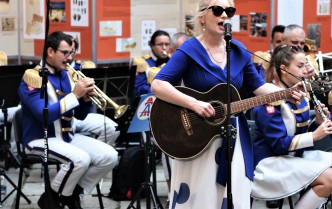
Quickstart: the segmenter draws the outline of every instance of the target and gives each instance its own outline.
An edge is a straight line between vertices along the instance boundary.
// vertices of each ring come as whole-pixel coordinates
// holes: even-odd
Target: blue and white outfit
[[[255,198],[270,200],[287,197],[300,191],[308,186],[326,169],[332,166],[332,157],[331,153],[317,150],[313,150],[313,143],[312,132],[308,132],[309,122],[310,122],[309,113],[309,105],[306,99],[303,99],[300,105],[296,105],[289,102],[284,101],[279,105],[274,106],[270,105],[264,105],[254,108],[254,115],[257,127],[256,132],[257,136],[254,143],[254,157],[256,166],[253,187],[251,195]]]
[[[227,162],[225,156],[225,147],[222,138],[217,138],[212,142],[207,150],[193,160],[187,161],[173,160],[171,186],[171,208],[184,209],[190,208],[195,209],[207,208],[212,209],[219,209],[227,207],[226,196]],[[167,81],[175,86],[182,79],[185,86],[200,92],[206,92],[216,85],[227,81],[227,68],[223,69],[213,63],[209,58],[207,52],[197,38],[193,37],[182,44],[172,56],[172,57],[156,76],[155,79]],[[235,209],[246,209],[250,208],[250,193],[254,170],[252,145],[249,131],[245,115],[241,113],[235,116],[236,124],[234,123],[238,130],[235,142],[232,164],[232,180],[233,204]],[[259,74],[251,61],[251,55],[237,45],[244,46],[239,42],[233,39],[230,53],[231,61],[231,84],[237,89],[243,87],[252,92],[261,86],[266,83]]]
[[[73,88],[66,70],[58,72],[50,66],[46,65],[50,73],[48,77],[47,89],[48,95],[48,134],[49,158],[54,158],[64,163],[58,172],[51,182],[51,186],[54,191],[62,195],[67,196],[72,195],[74,189],[77,184],[84,188],[87,192],[91,192],[100,179],[114,168],[118,158],[117,153],[112,147],[104,143],[89,137],[74,134],[71,125],[73,116],[83,119],[91,109],[92,105],[91,102],[85,103],[83,99],[77,100],[75,95],[71,92]],[[27,153],[40,154],[44,154],[44,136],[43,121],[44,99],[40,99],[40,86],[41,82],[31,82],[31,80],[38,80],[38,69],[31,69],[26,71],[20,85],[18,92],[21,100],[23,118],[23,137],[22,142]]]

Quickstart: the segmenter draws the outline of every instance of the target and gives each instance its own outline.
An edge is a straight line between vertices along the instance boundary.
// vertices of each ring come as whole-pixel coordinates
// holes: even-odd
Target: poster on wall
[[[318,16],[323,15],[330,15],[330,0],[317,0],[317,14]]]
[[[73,32],[65,31],[63,32],[72,36],[72,37],[78,41],[78,46],[79,46],[76,52],[76,54],[80,54],[81,52],[81,46],[80,48],[81,44],[81,37],[80,32]]]
[[[239,32],[240,30],[240,26],[239,22],[240,20],[240,16],[238,15],[234,15],[231,20],[231,27],[233,32]]]
[[[50,7],[49,18],[51,22],[66,22],[65,4],[65,2],[50,2]]]
[[[267,14],[265,13],[259,13],[251,12],[250,15],[250,36],[255,37],[267,37]]]
[[[278,7],[277,12],[278,10],[277,18],[278,16],[277,24],[286,26],[292,24],[296,24],[302,26],[303,26],[303,0],[291,0],[293,1],[285,0],[278,0]],[[285,9],[283,8],[287,8],[287,10]]]
[[[308,24],[308,30],[307,35],[308,33],[307,37],[310,39],[315,41],[316,45],[319,49],[320,45],[321,39],[321,25],[319,24]]]
[[[247,32],[248,30],[248,26],[247,28],[248,24],[248,16],[246,15],[240,15],[240,31],[243,32]]]
[[[45,23],[44,12],[44,0],[24,0],[23,3],[23,28],[24,38],[27,39],[44,39],[45,33],[45,26],[44,21]]]
[[[100,31],[99,32],[100,36],[122,36],[122,21],[100,21],[100,25],[99,27]]]
[[[88,20],[89,14],[89,1],[87,0],[71,0],[71,26],[85,26],[85,27],[89,26],[89,18]]]
[[[1,17],[1,31],[4,32],[11,32],[15,30],[15,18],[13,17]]]
[[[128,52],[136,48],[136,40],[135,42],[134,38],[117,38],[116,41],[116,52]]]
[[[0,0],[0,13],[8,13],[10,10],[10,0]]]
[[[142,45],[141,46],[142,50],[148,50],[150,49],[149,42],[153,33],[156,29],[156,21],[154,20],[143,20],[141,26],[142,30],[142,39],[141,41]]]

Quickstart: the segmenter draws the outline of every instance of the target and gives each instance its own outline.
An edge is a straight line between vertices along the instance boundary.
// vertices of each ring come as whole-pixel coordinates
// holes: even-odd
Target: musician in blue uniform
[[[137,95],[140,95],[150,93],[150,83],[147,82],[147,78],[148,68],[151,67],[159,67],[163,64],[165,64],[169,59],[169,55],[168,57],[169,52],[170,42],[170,36],[166,31],[160,30],[156,30],[153,34],[149,43],[151,50],[152,54],[150,55],[145,55],[144,57],[145,61],[149,64],[145,67],[144,68],[140,67],[137,68],[137,72],[135,80],[135,90]]]
[[[83,121],[76,118],[74,118],[74,122],[73,126],[74,132],[79,133],[89,133],[95,135],[97,139],[102,141],[114,147],[116,139],[120,136],[120,131],[117,131],[116,128],[118,124],[108,117],[98,113],[90,112]],[[70,65],[76,70],[89,69],[93,70],[96,66],[94,62],[86,60],[84,61],[74,59],[79,46],[78,40],[73,38],[73,47],[74,53],[71,60],[69,60]]]
[[[227,82],[226,54],[225,47],[223,22],[233,16],[235,12],[233,0],[200,0],[198,11],[193,20],[194,28],[196,35],[182,44],[156,76],[151,85],[151,90],[159,99],[191,110],[200,116],[208,118],[215,115],[215,108],[207,101],[198,100],[192,96],[180,92],[174,86],[182,79],[185,86],[196,91],[205,92],[218,84]],[[227,204],[226,197],[227,162],[225,156],[225,140],[217,136],[205,150],[193,159],[186,161],[174,160],[172,165],[171,200],[171,208],[182,209],[186,208],[197,209],[205,208],[214,209],[226,208]],[[232,125],[237,128],[234,151],[232,162],[232,183],[233,205],[235,209],[250,209],[250,194],[254,171],[252,147],[248,126],[244,114],[240,113],[232,121]],[[251,61],[251,55],[243,49],[243,45],[236,40],[232,40],[230,56],[231,74],[231,83],[237,90],[243,85],[248,91],[258,95],[266,94],[281,89],[272,84],[266,83],[258,73]],[[303,97],[303,92],[294,92],[293,98],[299,100]],[[194,134],[200,131],[209,131],[207,130],[193,130]],[[218,94],[218,100],[222,96]]]
[[[47,91],[48,95],[48,136],[49,158],[54,158],[60,161],[64,164],[58,172],[51,182],[52,195],[54,202],[50,203],[57,208],[61,208],[66,205],[71,209],[80,209],[79,195],[83,189],[90,193],[104,175],[111,171],[116,164],[118,156],[116,151],[110,146],[102,142],[86,136],[74,134],[71,125],[73,116],[82,119],[91,111],[92,105],[90,96],[94,95],[93,78],[80,78],[74,86],[70,81],[66,69],[66,64],[72,55],[72,39],[67,35],[61,32],[54,32],[48,36],[45,43],[47,51],[46,62],[46,67],[50,73],[48,77]],[[39,66],[34,69],[30,69],[25,72],[18,91],[21,100],[23,119],[23,145],[27,153],[43,155],[44,151],[44,136],[43,121],[44,99],[40,98],[41,87],[42,81],[38,74]],[[45,206],[46,197],[44,192],[38,201],[39,208],[46,209]]]
[[[295,209],[315,209],[320,207],[332,193],[332,156],[330,152],[317,151],[313,149],[314,142],[332,133],[332,124],[329,119],[329,113],[327,109],[324,105],[317,105],[321,112],[316,111],[316,117],[313,122],[312,126],[319,126],[313,131],[308,131],[310,121],[309,114],[309,106],[308,99],[304,98],[298,106],[282,100],[273,104],[264,105],[254,108],[254,115],[257,127],[256,132],[257,136],[254,143],[255,174],[252,193],[253,197],[272,200],[287,197],[300,191],[307,188],[306,192],[295,205]],[[306,59],[305,54],[300,47],[283,45],[276,48],[270,61],[280,69],[272,65],[268,69],[266,73],[266,81],[271,82],[282,88],[289,88],[296,84],[300,79],[306,75]]]

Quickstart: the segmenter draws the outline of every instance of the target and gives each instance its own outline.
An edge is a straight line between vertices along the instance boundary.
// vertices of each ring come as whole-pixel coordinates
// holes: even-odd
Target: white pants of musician
[[[106,116],[96,113],[89,113],[84,120],[79,120],[75,118],[74,121],[73,128],[74,132],[83,133],[91,133],[97,136],[97,139],[106,143],[114,147],[114,143],[120,134],[120,132],[115,130],[117,125],[119,125]]]
[[[51,182],[51,186],[54,191],[66,196],[70,196],[77,184],[84,188],[87,192],[91,192],[97,183],[108,173],[115,167],[118,161],[118,153],[114,148],[98,140],[82,135],[76,134],[70,143],[65,142],[57,138],[48,138],[49,154],[49,158],[54,158],[62,162],[63,162],[59,171]],[[30,142],[26,149],[26,153],[38,154],[43,155],[44,149],[44,139],[38,139]]]

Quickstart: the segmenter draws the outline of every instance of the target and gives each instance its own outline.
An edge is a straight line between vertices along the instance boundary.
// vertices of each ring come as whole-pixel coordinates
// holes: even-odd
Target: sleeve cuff
[[[308,147],[310,147],[314,146],[312,134],[312,132],[308,132],[306,133],[300,134],[295,136],[292,141],[289,151],[292,151]]]
[[[60,110],[61,114],[62,114],[78,106],[79,104],[79,102],[76,97],[73,93],[70,93],[60,100]]]

